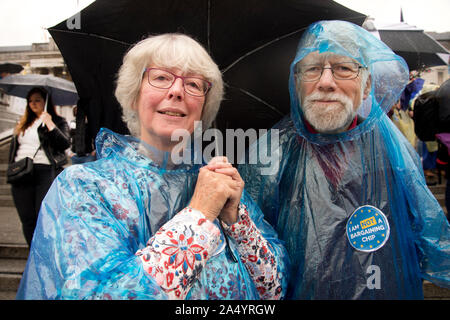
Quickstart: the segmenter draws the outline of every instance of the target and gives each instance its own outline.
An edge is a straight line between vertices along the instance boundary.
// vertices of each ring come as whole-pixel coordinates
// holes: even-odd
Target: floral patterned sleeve
[[[140,257],[145,270],[150,274],[166,293],[170,299],[184,299],[197,278],[198,278],[210,255],[215,251],[218,245],[220,237],[220,230],[199,211],[188,207],[180,212],[158,230],[158,231],[148,242],[146,247],[137,251],[136,255]]]
[[[250,217],[245,205],[240,204],[238,210],[238,221],[230,226],[222,222],[225,232],[236,241],[241,260],[245,265],[253,280],[262,299],[280,299],[282,291],[281,284],[281,280],[278,275],[276,260],[270,244],[264,238]]]

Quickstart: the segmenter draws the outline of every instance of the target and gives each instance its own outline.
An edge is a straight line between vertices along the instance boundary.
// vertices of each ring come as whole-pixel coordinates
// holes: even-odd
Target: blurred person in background
[[[20,218],[26,242],[30,246],[37,221],[41,203],[54,179],[62,170],[67,161],[65,150],[70,147],[69,127],[65,119],[56,114],[55,108],[50,95],[44,88],[36,87],[30,90],[26,98],[27,104],[24,114],[15,128],[9,154],[9,164],[27,157],[33,159],[33,172],[22,179],[11,183],[12,196]]]

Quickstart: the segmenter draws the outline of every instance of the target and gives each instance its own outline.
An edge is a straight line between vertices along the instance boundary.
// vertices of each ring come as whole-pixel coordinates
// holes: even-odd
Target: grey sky
[[[0,46],[28,45],[34,42],[47,42],[49,36],[45,29],[66,19],[73,15],[81,9],[93,2],[93,0],[0,0],[0,27],[2,31],[0,35]],[[450,0],[336,0],[341,4],[360,12],[374,17],[376,23],[394,23],[399,22],[400,12],[402,6],[405,22],[428,31],[446,32],[450,30]]]

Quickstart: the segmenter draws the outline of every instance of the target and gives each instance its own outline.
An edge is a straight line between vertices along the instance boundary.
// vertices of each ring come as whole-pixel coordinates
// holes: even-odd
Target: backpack
[[[435,135],[439,132],[439,104],[437,100],[435,95],[438,90],[434,90],[425,93],[418,96],[414,104],[414,114],[413,118],[414,122],[414,131],[418,138],[422,141],[435,141],[436,139]]]
[[[440,129],[439,127],[440,132],[450,132],[450,78],[441,85],[437,91],[436,98],[439,104],[439,123]]]

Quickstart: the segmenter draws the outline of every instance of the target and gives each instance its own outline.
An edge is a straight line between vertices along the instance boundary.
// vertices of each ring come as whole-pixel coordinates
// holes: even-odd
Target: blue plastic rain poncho
[[[73,165],[62,172],[56,179],[43,202],[28,261],[17,296],[18,299],[166,299],[167,295],[146,271],[140,258],[135,255],[163,225],[188,204],[196,183],[199,165],[184,165],[174,166],[169,160],[169,154],[158,152],[136,138],[116,134],[106,129],[101,129],[96,141],[99,160],[83,165]],[[259,299],[259,294],[242,261],[234,262],[230,257],[230,252],[226,250],[223,232],[217,248],[210,256],[204,268],[198,270],[197,279],[186,279],[187,283],[194,281],[194,285],[187,295],[186,299]],[[262,214],[244,193],[241,203],[245,204],[252,220],[272,247],[278,263],[279,273],[285,274],[284,260],[287,256],[272,227],[262,220]],[[230,237],[229,244],[232,252],[237,258],[236,244]],[[153,161],[143,154],[150,154]],[[189,263],[187,255],[183,263]],[[191,254],[192,259],[200,257]]]
[[[450,275],[450,228],[439,204],[426,186],[418,155],[385,114],[397,100],[408,80],[408,69],[404,61],[380,41],[358,26],[343,21],[323,21],[311,25],[301,39],[295,59],[292,63],[289,84],[291,103],[291,115],[286,117],[250,148],[250,155],[258,160],[257,152],[281,159],[278,167],[270,175],[261,175],[263,163],[241,165],[240,171],[248,192],[257,202],[268,220],[276,229],[280,238],[285,241],[291,260],[290,283],[287,298],[294,299],[410,299],[423,298],[422,277],[439,285],[449,287]],[[313,133],[306,128],[295,86],[295,65],[312,51],[333,53],[350,57],[369,69],[371,80],[371,92],[359,110],[359,118],[366,119],[352,129],[338,134],[325,134]]]

